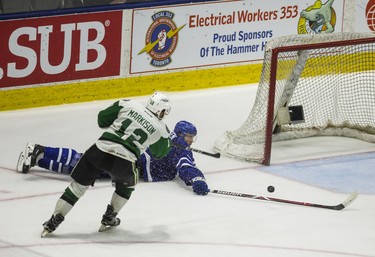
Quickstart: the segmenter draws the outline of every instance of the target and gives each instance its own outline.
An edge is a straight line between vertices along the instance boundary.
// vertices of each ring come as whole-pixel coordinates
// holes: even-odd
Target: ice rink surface
[[[14,111],[0,112],[0,257],[47,257],[87,256],[92,257],[115,256],[140,257],[263,257],[267,256],[290,257],[337,257],[375,257],[375,184],[374,169],[375,145],[354,139],[333,137],[319,137],[274,143],[272,154],[271,167],[265,167],[224,157],[217,159],[195,153],[196,164],[204,172],[210,189],[219,189],[306,202],[332,205],[339,204],[354,190],[359,192],[358,198],[346,209],[339,211],[211,194],[204,196],[194,195],[191,190],[178,180],[159,183],[139,183],[130,200],[120,213],[121,225],[115,229],[99,233],[100,220],[113,192],[110,182],[97,182],[79,201],[56,231],[49,238],[40,238],[42,223],[49,218],[58,199],[70,182],[70,177],[34,170],[28,174],[20,174],[15,171],[18,156],[28,142],[52,146],[71,147],[83,153],[102,133],[96,123],[97,112],[111,104],[116,100],[102,101]],[[205,90],[169,93],[173,108],[165,121],[171,129],[178,120],[185,119],[198,125],[198,140],[192,147],[211,152],[215,140],[225,131],[236,129],[245,121],[254,102],[256,86],[246,85]],[[267,192],[268,185],[273,185],[276,189],[274,193]],[[142,103],[147,97],[137,97]]]

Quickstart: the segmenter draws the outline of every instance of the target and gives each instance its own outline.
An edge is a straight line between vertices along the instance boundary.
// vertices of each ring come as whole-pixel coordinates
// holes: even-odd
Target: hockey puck
[[[272,186],[268,186],[267,190],[269,191],[267,192],[273,193],[275,190],[276,189]]]

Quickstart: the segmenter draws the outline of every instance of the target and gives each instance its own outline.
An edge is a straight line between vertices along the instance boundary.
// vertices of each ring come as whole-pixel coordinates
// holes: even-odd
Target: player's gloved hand
[[[193,192],[199,195],[207,195],[209,191],[207,183],[203,180],[194,180],[192,184]]]

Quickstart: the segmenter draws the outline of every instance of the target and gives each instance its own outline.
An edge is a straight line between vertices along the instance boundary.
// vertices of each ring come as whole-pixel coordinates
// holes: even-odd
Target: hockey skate
[[[64,221],[64,217],[62,214],[58,213],[53,215],[52,215],[50,219],[43,224],[44,229],[41,234],[41,236],[42,238],[51,233]]]
[[[21,173],[25,173],[23,172],[24,166],[25,156],[24,152],[21,152],[18,159],[17,166],[16,168],[17,172]],[[26,168],[25,169],[26,171]]]
[[[108,205],[105,213],[102,218],[101,223],[102,224],[100,228],[99,227],[99,232],[102,232],[107,230],[113,227],[115,227],[119,225],[121,221],[120,219],[116,217],[117,215],[117,213],[116,213],[111,205]]]
[[[25,152],[20,153],[19,159],[17,165],[17,170],[18,172],[27,173],[29,172],[30,168],[35,166],[36,164],[37,159],[40,154],[44,153],[44,147],[37,144],[35,144],[27,143],[26,147],[25,148]]]

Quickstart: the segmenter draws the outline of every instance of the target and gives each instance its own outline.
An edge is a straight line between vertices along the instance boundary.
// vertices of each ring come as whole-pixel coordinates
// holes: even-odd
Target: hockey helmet
[[[184,135],[189,134],[193,136],[194,136],[197,134],[197,130],[194,124],[191,123],[187,121],[181,120],[183,121],[180,121],[176,124],[174,129],[174,133],[179,136],[186,136]]]
[[[159,118],[160,120],[164,118],[165,115],[168,115],[171,109],[171,107],[169,103],[169,98],[164,94],[160,92],[155,92],[148,100],[146,107],[146,108]]]

